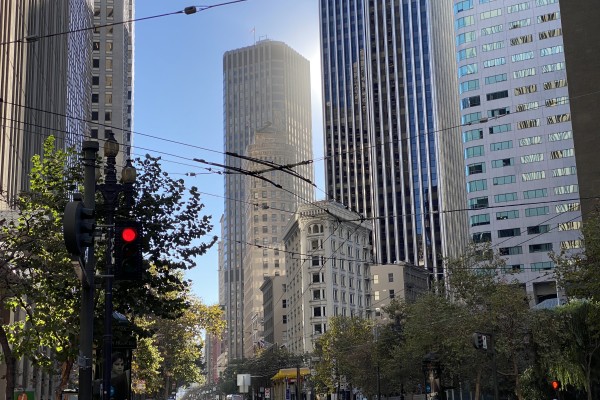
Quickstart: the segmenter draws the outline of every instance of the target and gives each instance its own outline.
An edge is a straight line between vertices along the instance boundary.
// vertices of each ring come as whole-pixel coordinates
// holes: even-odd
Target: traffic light
[[[114,275],[116,280],[139,280],[142,276],[142,242],[141,231],[139,223],[135,221],[120,221],[115,224],[115,271]]]
[[[63,221],[63,234],[66,247],[69,253],[79,256],[84,252],[84,248],[92,246],[94,241],[93,237],[95,225],[94,210],[85,208],[80,198],[66,204]]]
[[[487,350],[488,348],[487,337],[486,335],[481,333],[476,332],[472,334],[472,341],[473,345],[476,349],[480,349]]]
[[[556,380],[552,380],[551,385],[552,389],[556,391],[557,393],[561,386],[561,385],[560,381]]]

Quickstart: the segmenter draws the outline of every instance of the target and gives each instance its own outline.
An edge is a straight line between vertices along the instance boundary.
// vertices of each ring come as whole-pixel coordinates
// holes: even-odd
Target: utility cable
[[[189,15],[208,10],[214,8],[248,1],[246,0],[235,0],[217,4],[204,6],[189,6],[182,10],[175,11],[151,16],[132,19],[128,20],[81,28],[60,32],[42,35],[31,35],[11,41],[1,42],[0,46],[18,43],[33,43],[39,40],[92,30],[136,22],[165,17],[178,14],[182,14]]]

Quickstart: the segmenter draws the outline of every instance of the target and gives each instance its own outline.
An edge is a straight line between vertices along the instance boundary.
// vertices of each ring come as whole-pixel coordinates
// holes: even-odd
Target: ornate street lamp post
[[[114,218],[120,192],[126,193],[126,203],[128,207],[132,204],[133,187],[136,177],[136,171],[129,160],[122,171],[121,184],[117,183],[116,168],[116,157],[119,152],[119,145],[111,132],[104,145],[104,154],[106,158],[105,177],[105,183],[97,186],[103,197],[107,231],[106,259],[105,274],[105,312],[104,321],[103,354],[104,359],[103,372],[102,400],[110,400],[111,396],[112,345],[112,323],[113,305],[112,293],[114,273],[113,257],[114,229]]]

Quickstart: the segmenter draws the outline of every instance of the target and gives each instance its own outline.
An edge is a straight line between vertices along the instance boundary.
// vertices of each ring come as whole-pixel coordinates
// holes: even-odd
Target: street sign
[[[482,335],[482,348],[486,350],[488,349],[487,340],[487,335]]]
[[[286,400],[290,400],[290,389],[288,388],[286,388]]]
[[[264,395],[265,399],[270,399],[271,395],[270,397],[270,388],[265,388],[264,391]]]

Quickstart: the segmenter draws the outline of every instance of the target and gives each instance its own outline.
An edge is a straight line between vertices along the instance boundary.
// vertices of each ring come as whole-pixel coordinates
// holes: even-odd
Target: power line
[[[148,20],[155,19],[178,14],[182,14],[189,15],[208,10],[214,8],[233,4],[243,2],[248,0],[236,0],[232,1],[217,4],[204,6],[190,6],[180,10],[156,15],[132,19],[128,20],[81,28],[60,32],[42,35],[31,35],[11,41],[1,42],[0,46],[18,43],[33,43],[43,39],[51,38],[65,35],[103,28]]]

